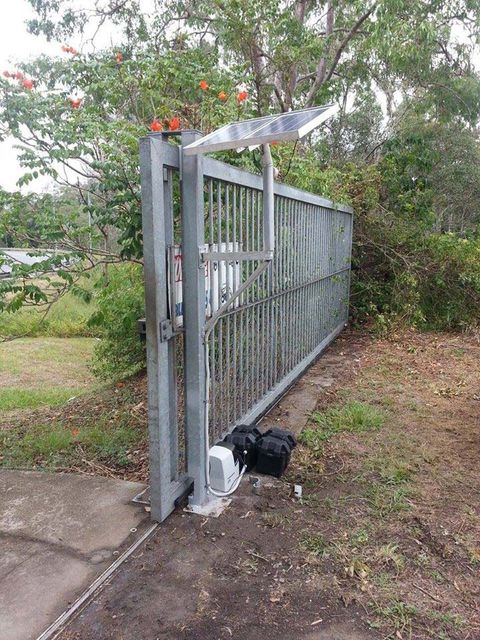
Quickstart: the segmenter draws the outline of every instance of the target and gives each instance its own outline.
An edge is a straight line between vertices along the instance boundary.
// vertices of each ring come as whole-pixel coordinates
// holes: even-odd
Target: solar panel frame
[[[338,110],[338,106],[334,104],[329,104],[317,107],[258,118],[227,124],[183,148],[185,155],[192,155],[230,149],[246,148],[277,141],[291,141],[300,139],[335,114]],[[283,130],[277,128],[284,122],[291,122],[290,127]],[[240,137],[241,128],[249,130],[247,134]],[[275,131],[270,130],[275,123],[278,123]],[[258,122],[258,127],[253,124]]]

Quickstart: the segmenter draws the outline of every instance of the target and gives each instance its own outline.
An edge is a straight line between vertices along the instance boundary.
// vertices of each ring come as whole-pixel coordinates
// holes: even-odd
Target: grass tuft
[[[301,546],[304,550],[317,556],[322,556],[327,548],[327,544],[323,535],[319,533],[313,533],[306,531],[304,531],[301,538]]]
[[[34,389],[6,388],[0,389],[0,411],[7,411],[17,409],[32,409],[44,406],[57,406],[66,402],[66,401],[84,391],[84,389],[62,388],[55,387],[48,389]]]
[[[303,430],[299,440],[309,447],[315,449],[321,449],[322,443],[326,442],[336,435],[343,432],[358,433],[381,428],[384,423],[385,417],[384,413],[378,409],[366,403],[352,401],[340,406],[331,407],[324,412],[317,412],[313,414],[314,425]]]

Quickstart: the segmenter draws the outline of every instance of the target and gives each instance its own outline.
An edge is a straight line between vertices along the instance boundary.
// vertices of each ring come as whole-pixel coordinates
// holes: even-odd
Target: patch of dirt
[[[476,336],[405,333],[385,341],[350,331],[339,338],[263,422],[300,429],[313,411],[352,400],[373,405],[385,413],[385,424],[380,430],[336,435],[318,452],[299,444],[286,477],[279,481],[264,477],[259,496],[245,479],[231,506],[219,519],[191,516],[178,508],[61,635],[62,640],[221,640],[235,637],[244,640],[366,640],[393,638],[397,640],[475,640],[480,637],[480,419],[480,342]],[[293,497],[293,483],[303,484],[303,499]]]

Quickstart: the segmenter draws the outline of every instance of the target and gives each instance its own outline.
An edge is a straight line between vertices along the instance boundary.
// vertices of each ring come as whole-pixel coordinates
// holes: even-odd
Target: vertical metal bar
[[[216,362],[218,347],[215,337],[217,332],[212,331],[209,338],[209,355],[210,377],[210,395],[209,428],[210,429],[215,420],[216,412]],[[208,205],[209,227],[209,247],[213,252],[215,239],[214,202],[214,182],[211,177],[208,181]],[[209,297],[210,305],[210,314],[212,315],[215,311],[215,307],[216,293],[214,285],[215,263],[210,260],[207,264],[209,279],[209,285],[210,293]]]
[[[182,197],[182,252],[184,295],[185,359],[185,414],[188,475],[194,479],[194,490],[190,500],[191,506],[201,506],[208,501],[206,482],[207,446],[204,409],[205,405],[205,353],[203,333],[205,322],[205,283],[204,266],[199,259],[200,247],[205,243],[204,222],[202,156],[187,156],[182,153],[181,193]],[[196,132],[185,132],[181,134],[182,148],[198,139],[201,135]]]
[[[218,373],[219,377],[218,381],[214,386],[214,390],[217,395],[218,401],[218,415],[214,416],[216,418],[212,435],[216,438],[218,434],[218,428],[221,420],[224,419],[225,387],[223,363],[224,357],[223,322],[223,318],[220,318],[214,330],[217,336],[218,346]],[[223,214],[222,191],[222,183],[219,179],[217,182],[217,219],[218,223],[217,236],[217,248],[219,252],[225,249],[222,246],[222,218]],[[222,277],[225,267],[225,263],[218,259],[217,266],[217,291],[218,309],[222,304]]]
[[[231,379],[232,373],[231,360],[232,362],[231,327],[231,316],[227,316],[225,320],[226,324],[226,373],[225,389],[227,401],[226,424],[225,426],[229,427],[232,419],[232,394],[231,396],[232,383]],[[232,232],[230,226],[230,186],[227,182],[225,185],[225,198],[226,224],[225,222],[226,234],[225,241],[226,245],[225,249],[228,252],[235,249],[231,249],[232,239]],[[226,259],[225,263],[226,299],[232,295],[230,274],[231,276],[230,262]]]
[[[163,175],[163,164],[161,154],[162,139],[146,137],[140,140],[140,158],[144,252],[147,364],[148,384],[148,420],[150,461],[151,515],[154,520],[161,521],[173,510],[173,504],[168,498],[172,474],[170,452],[171,407],[168,394],[164,391],[170,389],[171,379],[169,373],[170,356],[168,343],[160,341],[160,322],[166,319],[168,310],[167,279],[165,218],[170,213],[165,210]]]
[[[176,355],[177,338],[173,337],[168,343],[168,362],[169,388],[168,392],[170,407],[170,466],[171,480],[176,480],[178,476],[178,431],[177,408],[177,378]],[[173,196],[172,173],[172,169],[164,171],[164,197],[165,219],[165,240],[167,248],[173,248],[174,244]],[[170,291],[170,296],[174,295],[175,287],[173,251],[169,251],[166,256],[171,263],[169,267],[173,275],[168,284]],[[169,313],[172,326],[175,326],[175,318],[176,310],[174,305],[169,305]]]
[[[233,421],[235,422],[237,418],[237,399],[239,387],[238,382],[237,353],[238,346],[237,339],[237,319],[238,313],[234,313],[232,321],[233,325],[233,340],[232,344],[233,356],[232,386],[233,390],[233,400],[232,407]],[[237,243],[237,231],[236,227],[237,223],[237,186],[233,184],[232,221],[233,232],[232,236],[233,246],[233,251],[237,252],[239,249]],[[236,278],[238,266],[238,261],[233,261],[232,288],[232,292],[235,293],[237,286]],[[237,308],[240,302],[238,300],[235,305]]]
[[[245,390],[244,365],[244,357],[243,344],[244,340],[245,324],[244,319],[245,313],[242,309],[240,312],[240,342],[239,346],[240,366],[240,383],[238,392],[239,398],[239,414],[244,415],[244,402],[243,402]],[[239,222],[238,240],[241,249],[243,246],[243,195],[246,191],[242,188],[240,188],[239,199],[240,197]],[[240,277],[242,277],[244,265],[241,262],[239,266],[240,272]],[[241,307],[244,299],[243,293],[238,302]]]

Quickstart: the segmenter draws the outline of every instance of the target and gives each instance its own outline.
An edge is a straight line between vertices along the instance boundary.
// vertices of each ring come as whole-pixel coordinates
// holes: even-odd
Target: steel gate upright
[[[181,149],[201,135],[191,131],[181,133],[181,147],[169,142],[163,134],[151,134],[141,140],[142,219],[143,217],[150,461],[151,515],[160,522],[174,509],[176,499],[194,486],[193,503],[199,505],[207,499],[206,476],[206,448],[239,424],[252,423],[263,415],[339,333],[347,323],[353,215],[351,208],[281,183],[274,184],[276,254],[266,270],[224,310],[220,309],[262,262],[262,177],[208,157],[194,156],[182,157]],[[209,443],[204,427],[208,419]]]

